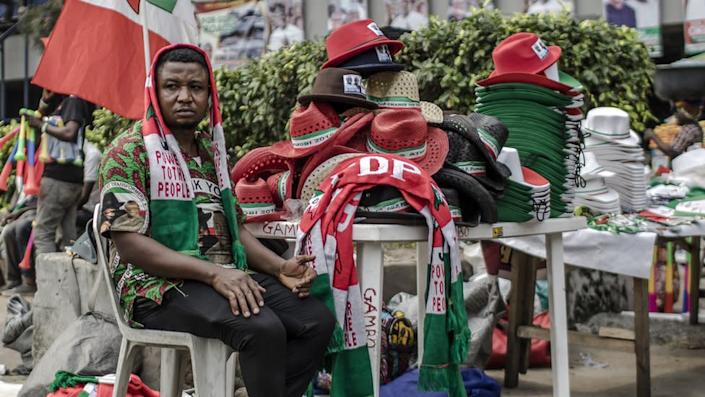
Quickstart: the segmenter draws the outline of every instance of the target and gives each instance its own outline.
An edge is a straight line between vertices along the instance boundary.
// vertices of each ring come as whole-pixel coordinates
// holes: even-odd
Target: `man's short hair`
[[[208,73],[208,65],[203,55],[191,48],[175,48],[162,54],[157,61],[156,69],[158,72],[164,63],[168,62],[197,63],[202,66]]]

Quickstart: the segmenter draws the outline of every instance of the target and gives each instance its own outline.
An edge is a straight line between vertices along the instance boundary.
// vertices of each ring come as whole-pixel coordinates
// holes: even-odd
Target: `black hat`
[[[416,220],[425,222],[422,215],[415,211],[404,199],[401,193],[396,188],[386,185],[379,185],[363,192],[356,214],[355,216],[373,219]],[[463,220],[463,211],[467,206],[460,199],[460,195],[456,189],[452,188],[440,188],[448,204],[453,220],[458,221]]]
[[[351,58],[339,65],[340,67],[356,71],[365,77],[378,72],[385,71],[399,71],[404,69],[404,65],[395,63],[389,50],[387,45],[379,45],[368,50]]]
[[[395,187],[387,185],[378,185],[364,191],[360,200],[360,203],[356,212],[356,217],[360,217],[368,219],[405,220],[410,221],[423,222],[423,216],[414,210],[404,199],[401,193]]]
[[[303,105],[307,105],[312,101],[346,105],[353,107],[361,107],[369,109],[373,109],[379,107],[375,103],[367,100],[366,93],[362,85],[362,76],[357,72],[352,70],[339,68],[326,68],[319,71],[316,77],[312,88],[310,94],[299,96],[298,101]]]
[[[475,179],[465,172],[445,167],[432,176],[435,182],[442,188],[451,188],[456,190],[462,199],[460,201],[460,207],[462,211],[462,217],[463,221],[475,225],[480,221],[488,223],[492,223],[497,221],[497,210],[495,200],[489,192]]]
[[[445,114],[442,127],[448,135],[449,141],[449,152],[446,158],[446,167],[467,173],[485,186],[493,196],[497,197],[501,195],[510,172],[506,166],[496,160],[496,156],[503,147],[508,135],[508,131],[501,122],[495,118],[474,113],[469,115]]]

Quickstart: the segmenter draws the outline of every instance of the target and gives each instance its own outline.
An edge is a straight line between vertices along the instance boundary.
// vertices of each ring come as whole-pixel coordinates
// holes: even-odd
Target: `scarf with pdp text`
[[[322,194],[312,198],[299,225],[296,249],[297,254],[315,255],[314,267],[318,275],[312,286],[311,294],[322,301],[336,315],[337,325],[328,349],[332,357],[332,396],[357,397],[373,395],[371,368],[366,339],[361,291],[353,255],[353,220],[363,192],[377,185],[389,185],[398,189],[408,204],[425,217],[429,232],[429,250],[426,299],[426,316],[424,322],[424,353],[420,370],[419,389],[429,391],[448,391],[451,397],[466,396],[458,366],[465,360],[470,336],[464,304],[460,260],[455,227],[447,204],[440,190],[426,172],[402,157],[384,154],[358,156],[341,162],[321,185]]]

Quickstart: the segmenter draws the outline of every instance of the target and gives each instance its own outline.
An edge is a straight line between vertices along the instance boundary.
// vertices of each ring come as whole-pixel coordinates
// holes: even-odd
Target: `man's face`
[[[209,79],[206,69],[198,63],[165,62],[157,72],[157,92],[160,108],[166,125],[172,130],[195,130],[198,124],[207,114],[209,105]]]

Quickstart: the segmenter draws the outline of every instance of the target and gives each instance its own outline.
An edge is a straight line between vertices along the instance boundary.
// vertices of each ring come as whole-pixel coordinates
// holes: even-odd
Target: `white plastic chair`
[[[160,395],[166,397],[176,397],[182,394],[186,354],[190,354],[192,364],[194,384],[198,396],[205,397],[233,397],[234,393],[235,368],[237,355],[231,348],[218,339],[203,338],[186,333],[131,328],[125,320],[109,267],[105,241],[99,233],[100,204],[97,204],[93,216],[93,231],[96,242],[96,254],[100,268],[109,291],[111,305],[118,325],[123,337],[118,360],[113,397],[125,397],[130,375],[134,366],[135,354],[138,348],[148,346],[161,347]]]

